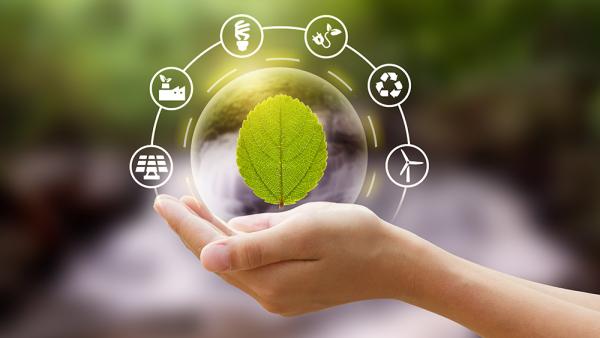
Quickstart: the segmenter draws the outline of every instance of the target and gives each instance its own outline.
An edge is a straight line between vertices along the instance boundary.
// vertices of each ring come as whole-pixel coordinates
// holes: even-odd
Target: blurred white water
[[[236,162],[235,150],[237,142],[238,133],[226,133],[214,140],[208,141],[203,144],[199,156],[203,160],[198,162],[194,175],[197,190],[201,198],[212,211],[224,219],[229,219],[237,215],[280,210],[276,207],[267,204],[255,196],[240,176]],[[297,205],[315,201],[327,201],[351,203],[355,201],[361,189],[365,170],[363,162],[349,158],[342,145],[332,142],[328,143],[328,165],[324,176],[319,183],[318,188],[314,190],[304,199],[297,203]]]
[[[18,321],[11,337],[82,337],[91,334],[95,337],[257,337],[305,338],[314,337],[332,338],[393,337],[473,337],[472,333],[459,325],[439,316],[397,301],[381,300],[355,303],[296,318],[284,318],[269,314],[248,296],[203,269],[200,263],[151,209],[151,194],[146,208],[123,222],[95,248],[87,248],[75,253],[56,284]],[[577,272],[570,255],[561,247],[538,231],[528,207],[516,190],[483,175],[466,175],[451,171],[441,172],[423,188],[410,192],[397,223],[452,252],[487,266],[541,282],[556,283]]]

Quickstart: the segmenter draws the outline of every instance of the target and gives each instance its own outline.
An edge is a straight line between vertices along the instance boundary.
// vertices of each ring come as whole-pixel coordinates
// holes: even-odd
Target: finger
[[[189,207],[200,217],[212,223],[213,221],[213,215],[204,205],[204,204],[192,196],[187,195],[182,197],[179,200]]]
[[[280,223],[290,215],[289,211],[278,213],[265,213],[243,216],[236,217],[231,219],[227,224],[227,226],[233,229],[245,232],[253,232],[267,229],[272,227]]]
[[[160,195],[155,199],[154,208],[167,222],[171,227],[179,236],[189,249],[198,256],[205,245],[213,241],[223,238],[224,236],[215,229],[212,224],[199,217],[194,213],[184,204],[175,198],[167,195]]]
[[[210,243],[202,251],[200,257],[205,268],[210,271],[217,272],[248,270],[282,261],[293,260],[306,260],[317,259],[314,237],[311,230],[305,230],[310,227],[297,226],[298,224],[287,226],[282,222],[279,226],[260,231],[249,233],[242,233],[237,236],[230,237]]]
[[[191,196],[185,196],[180,199],[184,204],[190,208],[200,217],[211,223],[219,230],[224,234],[230,236],[235,234],[235,232],[229,228],[228,228],[226,224],[212,213],[210,211],[206,206],[206,205],[197,199]]]

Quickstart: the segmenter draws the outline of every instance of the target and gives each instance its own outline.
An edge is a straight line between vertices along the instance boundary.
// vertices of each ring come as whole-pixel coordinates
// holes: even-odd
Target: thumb
[[[310,241],[308,232],[294,229],[286,229],[283,225],[261,231],[249,233],[244,233],[213,242],[204,247],[200,255],[202,263],[207,270],[214,272],[222,272],[252,269],[282,261],[315,259],[314,254],[308,250],[311,246],[306,244]]]

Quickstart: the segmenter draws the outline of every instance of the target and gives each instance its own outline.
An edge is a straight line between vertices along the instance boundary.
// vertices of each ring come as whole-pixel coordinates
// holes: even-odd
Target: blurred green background
[[[0,257],[2,266],[0,291],[10,310],[5,319],[27,318],[27,309],[62,270],[65,259],[98,242],[107,233],[123,225],[121,221],[148,205],[149,194],[132,184],[125,166],[131,153],[148,140],[156,109],[148,94],[148,83],[156,70],[171,65],[182,67],[200,51],[216,41],[222,23],[233,14],[246,13],[256,17],[264,25],[291,25],[304,27],[313,17],[328,13],[341,18],[349,29],[350,43],[377,64],[393,62],[404,66],[412,77],[413,89],[405,108],[414,141],[429,153],[434,167],[478,172],[508,182],[526,201],[542,232],[558,239],[561,245],[574,251],[583,274],[562,280],[563,285],[600,292],[600,17],[600,2],[588,0],[384,1],[228,1],[4,0],[0,4],[0,103],[0,146],[4,160],[0,170],[0,225]],[[167,119],[165,129],[180,127],[177,121]],[[178,143],[177,136],[164,141]],[[211,64],[218,67],[220,60],[213,59]]]

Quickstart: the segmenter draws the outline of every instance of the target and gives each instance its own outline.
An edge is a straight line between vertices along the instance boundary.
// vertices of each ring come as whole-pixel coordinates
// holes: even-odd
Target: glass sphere
[[[201,198],[210,210],[221,218],[227,220],[236,216],[265,212],[278,212],[310,201],[325,201],[347,203],[355,202],[362,187],[367,167],[367,149],[365,136],[360,119],[351,104],[338,89],[323,79],[305,71],[289,68],[266,68],[242,75],[225,86],[211,99],[202,112],[195,127],[191,148],[191,163],[195,187]],[[304,199],[293,205],[282,208],[265,202],[256,196],[240,176],[236,162],[236,149],[239,130],[247,114],[259,103],[269,97],[279,94],[285,94],[298,99],[310,107],[317,116],[325,131],[328,153],[327,167],[323,176],[317,187],[308,194]]]

